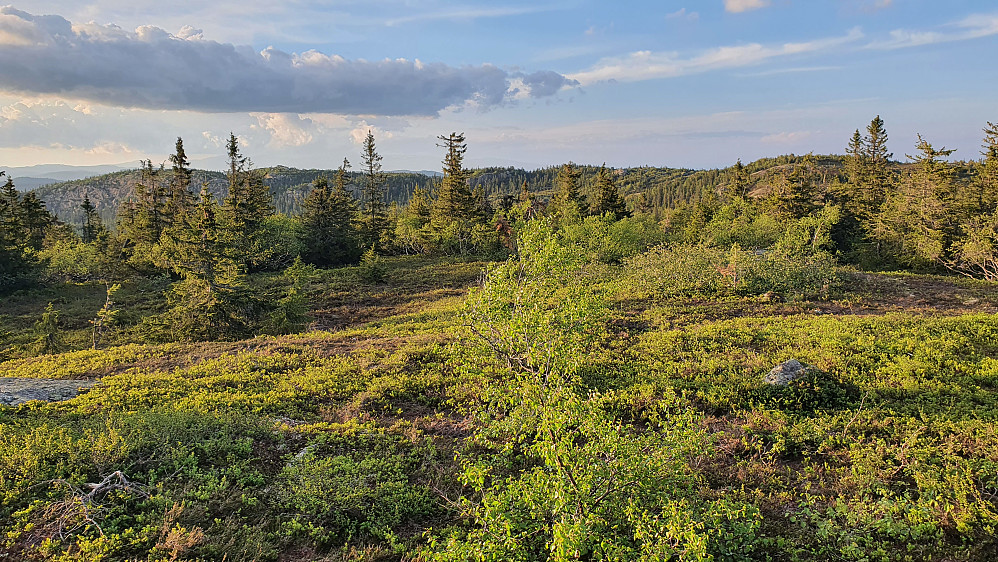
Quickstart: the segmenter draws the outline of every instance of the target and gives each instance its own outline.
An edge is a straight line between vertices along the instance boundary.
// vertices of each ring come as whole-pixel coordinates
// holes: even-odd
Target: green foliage
[[[301,224],[292,217],[281,214],[265,217],[259,227],[258,234],[254,241],[254,263],[257,268],[263,270],[279,270],[290,266],[298,256],[305,252]]]
[[[403,437],[356,426],[341,433],[319,434],[287,462],[278,478],[278,495],[284,503],[301,514],[281,525],[289,538],[302,539],[321,547],[336,546],[357,541],[393,538],[393,529],[440,512],[427,486],[418,484],[414,476],[425,468],[426,455],[434,454],[428,444],[413,446]]]
[[[736,268],[730,268],[728,252],[710,246],[700,245],[673,244],[668,246],[660,246],[631,258],[626,263],[626,271],[634,289],[643,295],[653,295],[665,297],[684,297],[688,298],[718,296],[733,293],[737,283]],[[736,252],[736,261],[755,260]]]
[[[356,203],[346,188],[348,162],[346,158],[337,172],[332,187],[324,175],[317,178],[303,204],[303,211],[300,219],[303,244],[303,254],[310,263],[324,266],[351,263],[357,259],[359,235],[355,228],[357,209]]]
[[[60,239],[38,253],[38,257],[45,265],[45,273],[52,278],[77,281],[91,280],[100,277],[103,272],[101,255],[96,243],[85,243],[80,240],[66,239]]]
[[[92,349],[96,350],[103,339],[114,327],[119,312],[115,307],[115,303],[113,299],[114,294],[121,288],[120,284],[109,285],[109,283],[106,287],[106,296],[105,303],[90,322],[92,326]]]
[[[292,333],[299,332],[306,328],[311,320],[309,312],[309,287],[318,274],[314,266],[304,264],[300,257],[295,259],[294,263],[283,272],[282,279],[288,286],[286,294],[278,301],[276,309],[271,313],[271,323],[273,330],[277,333]]]
[[[965,233],[965,238],[955,244],[954,256],[948,266],[972,276],[977,276],[992,282],[998,281],[998,207],[995,212],[970,219],[962,228]]]
[[[372,247],[365,251],[361,258],[357,271],[361,280],[371,283],[378,283],[384,280],[386,273],[386,269],[383,263],[382,257]]]
[[[635,255],[664,240],[665,235],[650,216],[629,217],[617,220],[611,212],[598,216],[589,216],[580,222],[564,226],[560,232],[565,243],[584,251],[588,260],[608,264],[618,264],[627,258]]]
[[[431,544],[427,557],[436,560],[619,559],[661,559],[706,560],[721,552],[751,553],[758,519],[754,509],[728,502],[701,502],[693,492],[696,482],[686,463],[705,443],[691,415],[658,410],[647,412],[649,427],[640,429],[613,418],[607,406],[616,402],[617,396],[585,389],[576,375],[597,350],[608,305],[585,274],[578,253],[562,244],[546,224],[534,221],[519,238],[520,256],[490,270],[480,289],[469,296],[464,314],[480,345],[495,357],[498,378],[484,389],[484,405],[476,412],[479,426],[474,442],[488,453],[466,456],[460,480],[480,496],[474,501],[465,499],[461,511],[472,525]]]
[[[49,354],[58,352],[63,349],[63,345],[59,315],[59,311],[54,308],[53,303],[49,302],[40,318],[34,325],[34,330],[36,338],[34,344],[37,353],[42,354]]]

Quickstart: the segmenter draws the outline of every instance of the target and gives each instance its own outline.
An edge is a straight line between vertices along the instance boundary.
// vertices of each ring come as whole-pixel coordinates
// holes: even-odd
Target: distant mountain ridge
[[[734,168],[703,170],[647,166],[614,170],[618,188],[632,206],[644,206],[656,212],[699,201],[710,194],[722,192],[734,179]],[[61,220],[78,225],[82,217],[79,205],[88,196],[104,220],[113,225],[120,205],[133,195],[141,174],[136,168],[35,187],[34,192]],[[473,189],[480,188],[492,205],[510,204],[526,184],[528,190],[543,199],[552,193],[561,165],[529,171],[512,167],[491,167],[469,170],[469,183]],[[336,169],[300,169],[282,166],[258,169],[264,173],[278,212],[292,214],[299,213],[301,204],[318,176],[335,177]],[[416,187],[431,191],[442,174],[428,171],[397,171],[386,173],[387,200],[391,203],[405,205]],[[773,178],[788,167],[803,160],[803,156],[788,155],[763,159],[745,165],[751,194],[762,196],[769,192]],[[227,179],[223,172],[195,170],[192,182],[193,190],[206,183],[210,191],[221,201],[227,193]],[[820,174],[819,183],[826,184],[839,178],[842,168],[843,156],[812,156],[812,162]],[[582,192],[586,194],[594,180],[598,166],[578,165]],[[350,172],[348,189],[358,196],[363,181],[361,172]],[[171,173],[166,169],[164,179]]]

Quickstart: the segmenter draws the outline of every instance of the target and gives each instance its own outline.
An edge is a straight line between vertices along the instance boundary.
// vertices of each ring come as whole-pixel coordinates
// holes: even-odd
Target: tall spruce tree
[[[163,231],[169,224],[167,218],[169,213],[167,209],[169,201],[168,188],[164,185],[162,175],[163,167],[155,168],[150,160],[141,160],[140,165],[140,178],[134,187],[134,196],[122,204],[119,214],[119,223],[118,230],[137,256],[143,256],[151,246],[157,243]]]
[[[445,149],[445,155],[442,164],[443,175],[431,211],[431,226],[444,245],[463,253],[471,250],[471,235],[474,228],[484,222],[484,210],[469,186],[468,182],[469,176],[463,165],[463,159],[467,149],[464,133],[451,132],[448,136],[441,135],[437,137],[441,142],[437,146]],[[484,200],[484,192],[480,196]]]
[[[325,176],[321,176],[313,182],[313,188],[305,198],[301,220],[305,245],[305,259],[310,263],[322,266],[335,265],[352,262],[358,257],[356,233],[354,226],[357,210],[355,201],[346,188],[349,164],[348,160],[344,159],[331,186]]]
[[[29,249],[25,233],[19,194],[11,177],[8,175],[0,193],[0,293],[16,285],[17,277],[33,268],[35,262]],[[4,176],[6,172],[0,171],[0,177]]]
[[[890,169],[890,159],[894,156],[887,149],[888,136],[884,126],[884,122],[878,114],[867,127],[867,135],[863,138],[864,170],[863,174],[864,202],[868,215],[876,211],[885,200],[892,181]]]
[[[362,149],[361,164],[363,177],[362,196],[363,215],[362,224],[364,232],[364,245],[379,251],[384,248],[383,239],[387,226],[386,180],[382,168],[382,157],[377,151],[373,131],[369,130],[365,138]]]
[[[621,196],[611,171],[606,169],[605,162],[600,168],[596,176],[594,188],[594,199],[591,214],[600,216],[606,213],[611,213],[615,221],[631,215],[625,203]]]
[[[936,149],[919,134],[916,147],[920,153],[907,156],[916,164],[900,178],[897,189],[889,193],[881,211],[877,216],[873,233],[881,248],[887,250],[888,255],[900,264],[909,267],[921,268],[939,266],[948,258],[945,254],[955,235],[955,226],[951,216],[952,206],[948,205],[953,193],[953,178],[948,164],[943,160],[955,151],[951,149]]]
[[[92,243],[98,240],[99,237],[106,232],[106,228],[95,207],[87,194],[80,206],[83,215],[83,219],[81,227],[81,238],[84,243]]]
[[[172,173],[170,180],[170,196],[169,212],[171,221],[178,220],[180,216],[187,213],[194,205],[194,195],[190,190],[193,173],[183,145],[182,137],[177,137],[175,151],[169,158],[171,163]]]
[[[167,256],[169,267],[184,279],[175,285],[168,296],[171,306],[169,314],[176,339],[221,339],[242,334],[246,326],[245,307],[240,266],[232,257],[231,245],[219,221],[221,210],[206,185],[202,188],[198,204],[172,229],[172,236],[164,238],[163,253]]]
[[[234,256],[242,263],[252,268],[258,265],[256,258],[261,254],[257,246],[262,233],[261,226],[265,219],[273,215],[274,210],[272,197],[261,172],[252,169],[252,164],[249,158],[241,154],[236,136],[231,133],[226,148],[229,160],[228,183],[228,192],[221,207],[220,215],[225,235],[234,251]]]
[[[579,172],[573,162],[563,165],[558,174],[555,181],[555,190],[550,203],[548,211],[561,226],[577,222],[581,219],[583,213],[588,207],[579,187]]]

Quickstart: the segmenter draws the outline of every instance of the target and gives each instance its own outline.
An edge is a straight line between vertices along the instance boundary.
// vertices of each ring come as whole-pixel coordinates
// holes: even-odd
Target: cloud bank
[[[286,53],[271,47],[257,53],[253,49],[204,39],[200,30],[185,28],[175,35],[156,27],[142,26],[131,32],[113,25],[75,24],[60,16],[37,16],[9,7],[0,8],[0,90],[14,93],[59,95],[125,107],[210,112],[326,113],[388,115],[435,115],[445,108],[470,102],[485,107],[501,105],[518,93],[511,83],[515,81],[533,97],[548,96],[576,82],[556,73],[544,71],[528,75],[512,74],[492,65],[452,67],[442,63],[424,63],[418,60],[394,59],[380,61],[350,60],[313,51]]]
[[[671,78],[714,70],[755,65],[773,59],[827,51],[857,41],[864,36],[857,27],[842,36],[803,42],[768,46],[756,43],[742,45],[716,47],[691,57],[683,57],[674,52],[638,51],[622,57],[610,57],[602,59],[590,69],[568,76],[582,85],[608,81],[631,82],[654,79]]]

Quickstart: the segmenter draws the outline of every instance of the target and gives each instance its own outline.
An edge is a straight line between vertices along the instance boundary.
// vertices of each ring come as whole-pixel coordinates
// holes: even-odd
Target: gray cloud
[[[270,47],[257,54],[253,49],[204,39],[198,30],[187,28],[175,36],[155,26],[141,26],[131,33],[113,25],[75,24],[59,16],[37,16],[9,7],[0,8],[0,90],[19,93],[59,95],[126,107],[153,109],[182,109],[206,112],[300,112],[391,115],[435,115],[444,108],[469,102],[485,106],[501,105],[515,94],[509,80],[519,77],[491,65],[453,67],[445,64],[396,59],[379,61],[351,60],[314,51],[287,53]],[[534,97],[551,95],[574,82],[554,72],[538,72],[522,78],[525,86]]]
[[[522,76],[522,82],[528,89],[531,97],[544,97],[553,95],[564,87],[570,87],[580,85],[577,80],[571,79],[552,71],[538,71],[533,73]]]

